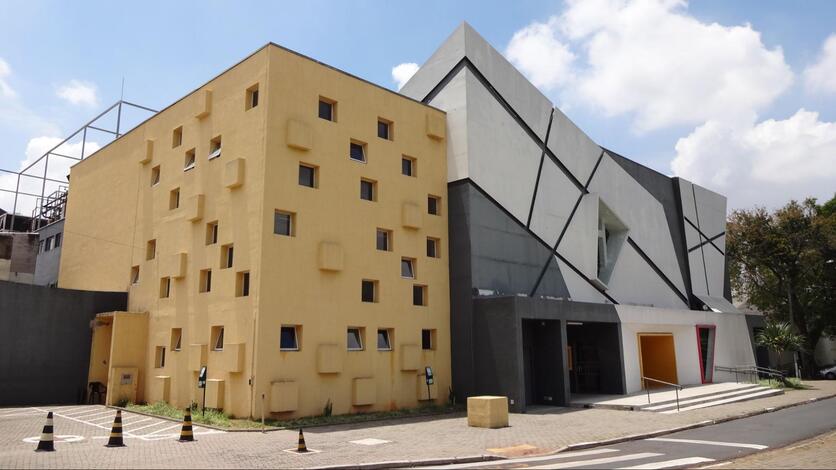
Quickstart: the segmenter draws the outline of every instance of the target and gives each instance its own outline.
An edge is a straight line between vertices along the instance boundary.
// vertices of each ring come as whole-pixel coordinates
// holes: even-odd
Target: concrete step
[[[720,399],[729,398],[740,395],[745,395],[763,390],[765,388],[758,385],[752,385],[739,388],[729,391],[722,391],[681,398],[679,401],[680,407],[687,405],[693,405],[708,401],[712,401]],[[655,402],[640,408],[641,411],[663,411],[676,408],[676,399],[659,402]]]
[[[726,404],[779,395],[784,394],[783,390],[762,387],[762,390],[752,393],[700,403],[691,406],[681,407],[679,411],[674,408],[673,410],[661,411],[662,414],[671,414],[699,409]]]

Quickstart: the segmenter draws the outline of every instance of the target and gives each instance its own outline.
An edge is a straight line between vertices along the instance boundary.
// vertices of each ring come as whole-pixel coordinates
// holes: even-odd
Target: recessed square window
[[[363,344],[364,328],[350,327],[347,330],[347,350],[352,351],[360,351],[364,349]]]
[[[162,346],[157,346],[155,354],[155,368],[163,368],[165,365],[165,352],[166,348]]]
[[[299,185],[314,188],[317,186],[317,169],[316,167],[304,164],[300,164],[299,167],[299,180],[298,178]]]
[[[225,330],[223,326],[211,326],[210,338],[211,342],[212,350],[217,351],[222,351],[224,347],[224,336]]]
[[[286,326],[281,326],[280,335],[280,350],[285,351],[299,351],[299,331],[300,327],[297,325],[288,325]]]
[[[417,175],[416,173],[417,167],[417,162],[415,158],[406,156],[402,156],[402,175],[413,177]]]
[[[361,179],[360,184],[360,198],[363,200],[372,201],[376,201],[376,182],[372,180],[365,179]]]
[[[178,147],[182,144],[183,138],[183,127],[181,126],[176,128],[172,132],[172,148]]]
[[[208,160],[212,160],[221,156],[222,143],[221,136],[217,136],[210,141],[209,150]]]
[[[415,279],[415,260],[411,258],[402,258],[401,263],[401,277],[406,278]]]
[[[171,337],[170,346],[172,351],[180,351],[182,347],[182,328],[171,328]]]
[[[427,256],[433,258],[440,258],[440,240],[436,238],[427,237]]]
[[[51,237],[47,237],[45,243],[45,251],[47,251],[47,252],[52,250],[53,242],[53,237],[49,236]]]
[[[274,233],[279,235],[290,236],[295,236],[295,214],[276,210],[274,216]]]
[[[376,249],[382,251],[392,251],[392,231],[384,229],[378,228],[376,231]]]
[[[236,297],[244,297],[249,296],[250,284],[250,271],[244,271],[236,273]]]
[[[134,285],[138,284],[140,279],[140,267],[138,266],[134,266],[131,268],[130,277],[130,282],[133,286]]]
[[[170,298],[170,286],[171,282],[170,277],[164,277],[160,279],[160,283],[159,298]]]
[[[329,121],[336,122],[336,101],[327,98],[321,97],[319,98],[318,113],[319,117]]]
[[[389,140],[393,140],[393,122],[382,118],[378,118],[377,129],[378,133],[378,137],[384,139]]]
[[[200,271],[199,280],[199,293],[207,293],[211,291],[212,283],[212,273],[211,269],[205,269]]]
[[[259,100],[259,84],[255,84],[248,88],[247,89],[245,95],[245,110],[248,110],[258,106]]]
[[[440,215],[440,197],[430,195],[428,198],[428,213],[432,215]]]
[[[205,244],[209,245],[217,243],[218,239],[218,231],[219,227],[218,225],[218,221],[214,221],[206,224]]]
[[[350,159],[360,162],[366,162],[366,144],[356,141],[350,141]]]
[[[362,280],[361,287],[361,302],[369,302],[373,303],[378,301],[377,293],[378,287],[378,281],[372,280]]]
[[[160,166],[158,165],[151,169],[151,175],[150,184],[152,187],[157,185],[160,181],[160,177],[161,175],[160,170]]]
[[[54,237],[54,244],[53,248],[56,249],[60,247],[61,246],[62,238],[62,233],[58,232],[60,233],[56,233]]]
[[[153,240],[149,240],[146,244],[146,260],[151,260],[155,259],[156,253],[156,239],[151,239]]]
[[[413,305],[418,306],[427,306],[427,286],[421,285],[413,285]]]
[[[436,342],[436,329],[422,329],[422,350],[434,350]]]
[[[377,349],[380,351],[392,351],[391,333],[391,329],[378,329],[377,334]]]
[[[220,265],[221,269],[231,268],[233,265],[233,261],[234,249],[233,244],[228,244],[221,247],[221,261]]]
[[[189,149],[185,154],[184,167],[184,171],[190,170],[194,168],[196,163],[196,158],[195,149]]]
[[[176,188],[170,191],[169,204],[169,210],[173,210],[179,208],[180,198],[180,188]]]

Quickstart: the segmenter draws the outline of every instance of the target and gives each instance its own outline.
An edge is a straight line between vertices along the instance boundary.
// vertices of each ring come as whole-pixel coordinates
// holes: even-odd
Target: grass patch
[[[160,401],[152,404],[140,404],[128,403],[125,408],[130,411],[135,411],[178,420],[182,420],[184,416],[184,410],[173,406],[165,402]],[[212,425],[222,427],[233,427],[232,421],[239,421],[230,419],[228,415],[220,411],[212,409],[207,409],[204,414],[198,409],[192,409],[192,422],[195,423]]]
[[[782,381],[778,379],[766,380],[768,379],[760,379],[759,382],[760,386],[786,390],[804,390],[811,389],[812,387],[803,383],[800,379],[794,378],[786,378]]]

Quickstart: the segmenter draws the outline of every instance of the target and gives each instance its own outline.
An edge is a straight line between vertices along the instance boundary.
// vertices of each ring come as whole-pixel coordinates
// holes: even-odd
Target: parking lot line
[[[150,433],[145,434],[146,437],[169,429],[173,429],[177,427],[181,426],[180,422],[175,424],[168,427],[157,430]]]
[[[758,450],[762,450],[768,448],[766,445],[730,442],[685,439],[667,438],[660,438],[651,438],[646,440],[652,441],[663,442],[680,443],[697,444],[730,447],[746,448]]]
[[[157,426],[158,425],[167,423],[168,422],[163,420],[159,420],[155,422],[154,423],[137,428],[132,429],[131,432],[136,433],[137,431],[151,427]]]

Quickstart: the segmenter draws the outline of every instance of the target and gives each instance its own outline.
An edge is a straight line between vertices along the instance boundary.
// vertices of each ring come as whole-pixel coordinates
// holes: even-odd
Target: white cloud
[[[397,84],[399,91],[403,86],[419,69],[419,65],[415,63],[402,63],[394,67],[393,66],[391,73],[394,80]]]
[[[780,47],[769,49],[762,43],[760,34],[749,25],[731,26],[702,22],[689,15],[683,0],[569,0],[566,10],[544,23],[534,23],[517,32],[512,39],[507,52],[509,59],[539,86],[545,89],[563,86],[561,93],[564,101],[593,108],[608,116],[631,115],[635,131],[642,132],[677,125],[702,123],[709,119],[750,120],[792,84],[793,76]],[[578,56],[574,71],[566,70],[574,53]],[[550,64],[556,57],[559,65]]]
[[[821,52],[817,62],[805,69],[804,74],[806,87],[810,90],[827,93],[836,93],[836,34],[832,34],[823,43]]]
[[[65,100],[74,105],[96,106],[98,104],[97,91],[95,84],[71,79],[68,83],[58,88],[56,92],[57,96]]]
[[[836,123],[819,121],[819,114],[801,109],[786,120],[769,119],[758,123],[728,123],[712,119],[697,128],[688,136],[680,139],[676,145],[676,157],[671,164],[674,174],[726,194],[731,208],[758,206],[775,207],[783,205],[791,198],[799,200],[811,196],[827,199],[834,195],[836,176]]]
[[[11,74],[11,69],[7,62],[4,59],[0,58],[0,97],[8,98],[12,98],[16,96],[16,94],[12,87],[8,84],[7,79]]]

